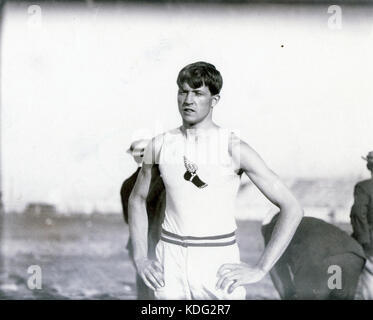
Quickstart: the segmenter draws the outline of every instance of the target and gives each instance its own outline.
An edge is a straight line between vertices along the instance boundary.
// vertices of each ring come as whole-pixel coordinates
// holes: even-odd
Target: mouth
[[[187,114],[191,114],[195,112],[196,111],[191,108],[185,107],[187,108],[183,108],[183,112]]]

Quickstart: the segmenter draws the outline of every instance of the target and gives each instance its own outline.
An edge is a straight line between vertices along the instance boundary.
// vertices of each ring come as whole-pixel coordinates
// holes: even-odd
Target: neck
[[[186,135],[187,137],[192,136],[201,136],[209,133],[213,129],[218,128],[218,126],[214,123],[208,124],[210,125],[205,125],[201,126],[201,125],[196,126],[186,125],[183,123],[182,127],[181,125],[181,130],[185,136]]]
[[[213,121],[211,117],[206,117],[204,120],[198,123],[192,124],[183,121],[182,127],[184,130],[197,129],[207,129],[216,128],[217,126]]]

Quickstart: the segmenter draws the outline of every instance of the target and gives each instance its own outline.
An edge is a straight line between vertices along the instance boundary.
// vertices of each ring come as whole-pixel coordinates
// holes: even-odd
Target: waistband
[[[181,236],[167,231],[162,228],[161,235],[161,240],[165,242],[186,247],[212,247],[227,246],[232,245],[236,243],[236,235],[235,237],[236,232],[234,231],[230,233],[226,234],[211,236],[200,237],[192,236]]]

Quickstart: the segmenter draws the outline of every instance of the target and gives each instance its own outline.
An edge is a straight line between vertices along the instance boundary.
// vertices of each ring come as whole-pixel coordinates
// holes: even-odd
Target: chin
[[[183,118],[183,122],[189,125],[193,125],[197,123],[199,122],[196,120],[192,120],[189,118]]]

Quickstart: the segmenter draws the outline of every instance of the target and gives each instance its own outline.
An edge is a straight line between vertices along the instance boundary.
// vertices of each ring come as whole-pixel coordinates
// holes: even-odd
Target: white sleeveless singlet
[[[229,152],[229,144],[231,131],[223,128],[217,128],[205,130],[188,129],[186,134],[179,127],[163,134],[163,139],[159,155],[159,169],[166,188],[166,202],[165,217],[162,226],[164,230],[183,236],[195,236],[199,237],[226,234],[236,230],[235,211],[235,203],[241,177],[236,173],[237,169]]]

